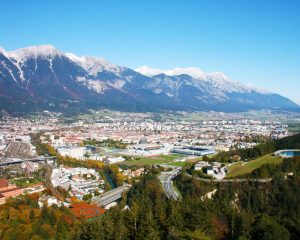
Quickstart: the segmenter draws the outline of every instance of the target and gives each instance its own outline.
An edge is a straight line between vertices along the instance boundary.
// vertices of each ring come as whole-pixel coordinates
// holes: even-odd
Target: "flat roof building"
[[[183,147],[176,147],[171,150],[172,153],[177,153],[187,155],[191,155],[202,156],[216,153],[214,149],[210,149],[198,147],[190,146],[185,146]]]

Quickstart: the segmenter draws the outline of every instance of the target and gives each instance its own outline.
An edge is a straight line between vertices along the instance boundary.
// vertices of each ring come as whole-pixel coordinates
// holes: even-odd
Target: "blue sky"
[[[232,79],[261,88],[265,88],[285,95],[300,104],[300,0],[282,0],[175,0],[93,0],[82,1],[32,0],[2,0],[0,4],[0,46],[8,50],[39,44],[51,44],[65,52],[72,52],[78,55],[100,56],[114,63],[134,68],[144,65],[163,69],[193,66],[198,67],[205,71],[219,71],[223,72]]]

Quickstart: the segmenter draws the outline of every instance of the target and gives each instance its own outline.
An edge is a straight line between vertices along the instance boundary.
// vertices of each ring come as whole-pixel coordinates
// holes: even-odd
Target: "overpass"
[[[116,188],[110,191],[106,192],[99,196],[92,198],[91,202],[93,203],[97,203],[99,206],[103,207],[121,198],[122,198],[123,193],[128,191],[131,187],[131,185],[127,184],[126,185]]]
[[[13,165],[16,164],[20,164],[27,161],[36,162],[43,162],[47,163],[48,159],[49,160],[55,161],[57,158],[56,156],[52,157],[46,157],[40,156],[42,157],[39,157],[28,159],[9,158],[8,158],[4,161],[0,161],[0,167],[5,166]]]

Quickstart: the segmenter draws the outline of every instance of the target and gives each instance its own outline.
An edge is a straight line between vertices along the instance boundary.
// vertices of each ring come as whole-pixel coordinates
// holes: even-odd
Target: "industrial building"
[[[171,149],[171,153],[175,153],[179,154],[190,155],[202,156],[216,153],[214,149],[209,149],[200,147],[188,146],[184,146],[182,147],[173,147],[175,148]]]
[[[153,144],[139,144],[135,145],[131,148],[127,150],[127,154],[131,155],[150,156],[158,155],[163,154],[169,154],[170,150],[170,148],[163,145]]]

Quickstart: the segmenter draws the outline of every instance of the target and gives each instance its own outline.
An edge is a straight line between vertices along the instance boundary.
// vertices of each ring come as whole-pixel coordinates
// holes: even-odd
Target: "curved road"
[[[176,169],[169,172],[162,172],[159,176],[159,178],[161,182],[167,197],[167,198],[175,200],[177,200],[181,198],[181,195],[174,189],[173,182],[172,180],[178,175],[180,174],[181,170],[181,168],[176,168]]]
[[[237,179],[239,178],[235,179],[220,179],[222,180],[216,179],[208,179],[204,178],[194,177],[196,179],[203,182],[245,182],[247,181],[260,182],[264,183],[269,182],[273,179],[271,178],[258,179],[252,178],[243,178]],[[187,173],[186,174],[187,176],[192,177],[193,177],[193,176]]]
[[[174,189],[173,182],[172,180],[178,175],[181,173],[182,168],[178,167],[173,170],[169,172],[162,172],[159,176],[159,178],[161,182],[165,192],[167,198],[172,199],[178,201],[181,197],[181,195]],[[204,178],[194,177],[196,179],[203,182],[220,182],[224,183],[233,182],[246,182],[248,181],[266,183],[272,181],[272,178],[257,179],[253,178],[247,178],[227,179],[208,179]],[[185,175],[190,176],[188,177],[193,177],[193,176],[187,173]]]

